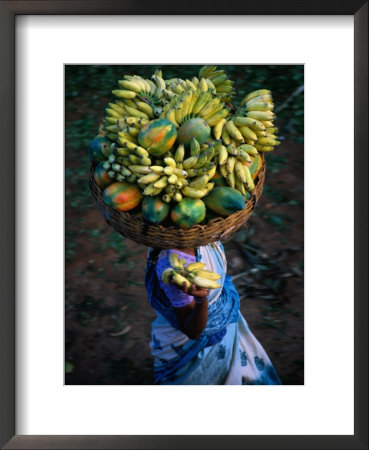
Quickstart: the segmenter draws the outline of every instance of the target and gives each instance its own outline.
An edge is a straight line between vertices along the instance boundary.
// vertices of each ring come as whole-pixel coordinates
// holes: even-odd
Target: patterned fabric
[[[221,282],[222,288],[209,291],[208,324],[198,340],[191,340],[180,330],[173,308],[173,296],[178,297],[177,290],[164,292],[157,275],[164,269],[168,256],[167,251],[162,251],[158,259],[163,261],[159,269],[155,270],[155,261],[148,258],[148,263],[145,281],[150,303],[157,312],[157,318],[152,325],[152,340],[150,344],[151,352],[154,357],[154,383],[161,384],[216,385],[221,384],[245,385],[252,384],[281,384],[277,374],[265,351],[249,329],[245,320],[239,312],[239,297],[230,277],[226,275],[226,262],[223,246],[219,243],[198,248],[196,260],[204,261],[207,269],[218,272],[222,277]]]

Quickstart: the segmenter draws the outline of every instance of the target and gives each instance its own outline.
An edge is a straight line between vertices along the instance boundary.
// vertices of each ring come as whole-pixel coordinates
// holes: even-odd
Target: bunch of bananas
[[[118,83],[118,88],[112,91],[116,98],[107,105],[104,118],[99,129],[99,136],[109,140],[109,148],[104,150],[103,167],[112,183],[117,181],[135,184],[144,196],[159,196],[166,204],[181,202],[183,198],[202,199],[216,186],[219,178],[224,185],[235,189],[248,199],[255,186],[254,179],[260,166],[253,164],[261,152],[270,152],[280,143],[277,136],[278,131],[273,122],[275,118],[272,96],[269,90],[261,89],[246,95],[237,107],[229,103],[235,92],[232,82],[223,70],[217,70],[217,66],[203,66],[199,72],[199,76],[184,80],[180,78],[164,79],[161,70],[156,70],[149,80],[136,75],[125,75]],[[174,131],[173,143],[168,151],[158,154],[151,151],[150,145],[146,145],[140,137],[142,131],[156,121],[168,122]]]
[[[221,278],[218,274],[205,269],[205,263],[197,262],[185,266],[186,262],[185,260],[178,257],[178,254],[173,252],[169,257],[169,262],[171,266],[163,271],[162,276],[162,281],[169,285],[171,281],[181,287],[186,286],[186,288],[190,288],[193,283],[197,286],[208,289],[216,289],[222,287],[215,281]]]

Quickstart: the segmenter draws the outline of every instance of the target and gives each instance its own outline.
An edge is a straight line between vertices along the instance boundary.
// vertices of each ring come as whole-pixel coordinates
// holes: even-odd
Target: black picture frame
[[[1,145],[0,184],[0,293],[0,445],[7,449],[186,449],[311,449],[368,449],[368,124],[368,2],[363,0],[254,0],[229,2],[188,0],[179,3],[166,0],[145,1],[113,0],[58,0],[26,1],[0,1],[0,127]],[[15,94],[15,19],[17,15],[42,14],[116,15],[199,14],[209,15],[210,10],[211,14],[264,15],[352,15],[354,19],[355,90],[354,161],[355,196],[354,200],[355,222],[354,261],[355,279],[354,290],[355,348],[354,435],[334,435],[315,436],[311,435],[269,436],[240,435],[236,436],[135,436],[131,435],[117,436],[16,436],[15,431],[15,298],[16,293],[15,264],[15,233],[16,219],[15,196]]]

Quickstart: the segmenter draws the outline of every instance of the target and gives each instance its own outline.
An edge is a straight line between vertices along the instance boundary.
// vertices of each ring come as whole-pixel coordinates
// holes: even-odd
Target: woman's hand
[[[172,281],[170,282],[177,288],[181,290],[185,293],[192,296],[196,297],[201,298],[207,297],[209,295],[209,291],[205,288],[199,287],[194,284],[193,284],[189,287],[187,287],[186,283],[183,283],[182,286],[177,285],[177,284]]]

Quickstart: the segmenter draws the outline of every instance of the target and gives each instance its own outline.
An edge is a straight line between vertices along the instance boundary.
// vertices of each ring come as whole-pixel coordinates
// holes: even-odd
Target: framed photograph
[[[92,1],[1,1],[0,6],[0,78],[2,154],[1,178],[1,212],[0,393],[0,445],[4,448],[302,448],[368,448],[367,427],[367,360],[368,116],[368,5],[366,1],[321,2],[259,1],[223,5],[192,2],[180,5]],[[287,113],[282,129],[288,129],[287,149],[270,168],[274,181],[269,184],[254,218],[260,229],[275,236],[282,248],[284,236],[290,236],[288,246],[299,252],[295,240],[305,247],[300,265],[290,263],[291,271],[278,266],[287,264],[285,255],[260,251],[257,239],[248,241],[242,233],[226,250],[231,256],[230,268],[243,268],[237,261],[237,247],[245,250],[265,277],[276,272],[283,278],[305,279],[305,300],[289,297],[287,309],[281,303],[285,282],[275,284],[253,278],[252,287],[268,308],[255,302],[255,316],[248,285],[236,285],[249,299],[244,311],[261,319],[262,342],[281,376],[282,386],[266,386],[266,382],[224,384],[260,384],[264,386],[198,386],[194,381],[193,386],[152,386],[149,358],[138,348],[148,337],[137,329],[149,326],[152,316],[132,295],[141,291],[135,263],[144,251],[136,246],[121,276],[122,255],[131,254],[118,248],[123,242],[108,237],[109,229],[89,197],[84,165],[88,162],[86,147],[95,134],[94,128],[104,119],[100,133],[114,133],[103,114],[119,72],[142,75],[163,69],[171,76],[191,79],[189,73],[212,64],[229,71],[241,93],[243,84],[258,88],[268,79],[275,96],[275,112]],[[124,322],[124,313],[112,299],[119,290],[119,275],[126,281],[122,292],[137,328]],[[287,310],[300,329],[284,337],[284,314]],[[272,202],[301,209],[301,214],[291,219]],[[291,186],[282,164],[292,172]],[[79,252],[87,262],[80,266]],[[105,299],[99,304],[93,292]],[[303,88],[305,101],[298,103]],[[296,135],[296,146],[289,138]],[[136,352],[137,366],[131,359]]]

